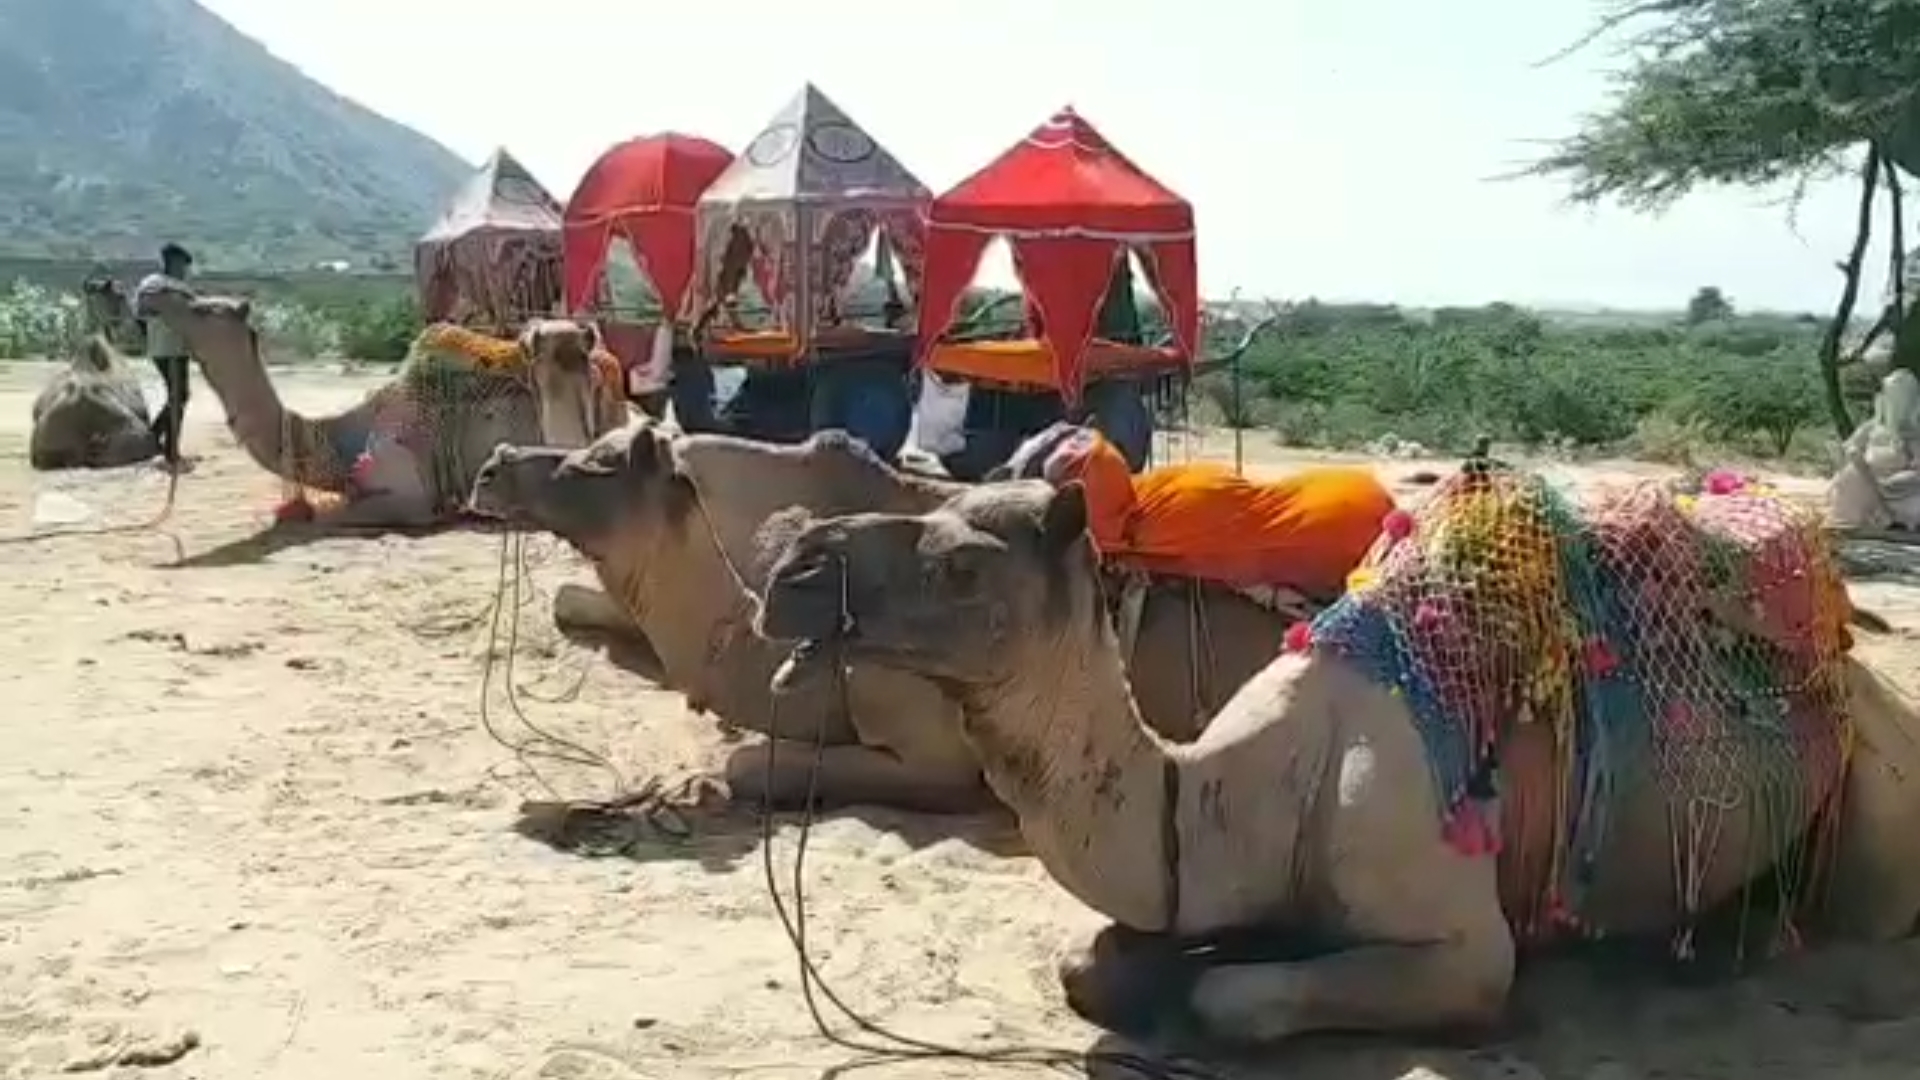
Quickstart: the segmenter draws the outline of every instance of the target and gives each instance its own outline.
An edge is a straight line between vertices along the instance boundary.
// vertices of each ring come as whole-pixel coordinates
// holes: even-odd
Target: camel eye
[[[980,569],[973,560],[957,554],[941,560],[936,564],[938,576],[947,593],[964,597],[978,593],[981,581]]]

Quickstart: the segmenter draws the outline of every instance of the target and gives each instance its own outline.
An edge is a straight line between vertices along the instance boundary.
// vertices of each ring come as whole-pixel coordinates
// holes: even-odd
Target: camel
[[[1472,845],[1444,826],[1435,763],[1403,694],[1315,639],[1276,658],[1235,695],[1190,745],[1170,743],[1141,721],[1102,611],[1083,488],[1024,480],[973,489],[922,515],[869,514],[815,522],[791,537],[770,572],[756,629],[769,638],[801,642],[777,686],[798,692],[845,665],[895,668],[937,681],[962,702],[961,726],[994,790],[1017,814],[1027,843],[1059,885],[1113,922],[1061,961],[1067,1002],[1087,1020],[1128,1034],[1178,1034],[1230,1044],[1264,1043],[1310,1032],[1481,1029],[1498,1021],[1510,989],[1517,950],[1541,925],[1521,917],[1552,873],[1537,875],[1542,821],[1555,822],[1550,761],[1558,732],[1511,714],[1518,699],[1539,710],[1545,684],[1512,687],[1487,698],[1489,710],[1507,709],[1494,759],[1505,762],[1496,820]],[[1835,716],[1850,712],[1855,750],[1832,756],[1827,797],[1795,802],[1763,833],[1771,796],[1760,759],[1719,761],[1722,803],[1748,812],[1714,814],[1698,791],[1670,796],[1629,768],[1607,810],[1606,843],[1595,852],[1579,916],[1612,936],[1661,934],[1743,891],[1755,872],[1780,863],[1816,810],[1834,807],[1827,916],[1835,933],[1879,940],[1908,935],[1920,910],[1920,863],[1910,853],[1920,816],[1920,721],[1911,702],[1851,655],[1827,670]],[[1677,833],[1712,824],[1716,845],[1694,848]],[[1699,622],[1673,621],[1683,648],[1703,644]],[[1825,625],[1841,643],[1845,621]]]
[[[796,743],[773,757],[781,772],[766,784],[767,749],[755,744],[730,755],[719,781],[733,797],[791,807],[804,804],[816,739],[826,742],[815,798],[825,805],[874,804],[926,812],[968,811],[989,803],[976,760],[958,733],[955,705],[933,682],[885,668],[855,670],[848,701],[825,693],[784,699],[775,710],[766,685],[785,652],[751,633],[752,593],[763,581],[776,538],[813,518],[874,509],[915,514],[940,504],[963,486],[899,472],[842,431],[822,431],[798,446],[776,446],[713,433],[675,436],[644,418],[579,450],[502,446],[479,472],[470,506],[475,512],[558,534],[591,560],[608,595],[565,589],[556,598],[556,618],[571,628],[613,633],[629,643],[608,650],[621,665],[687,695],[691,707],[747,731]],[[1286,630],[1287,618],[1229,590],[1185,581],[1150,586],[1140,607],[1132,669],[1149,722],[1181,738],[1272,656]]]
[[[375,527],[423,527],[443,520],[463,506],[482,461],[500,443],[537,443],[578,447],[624,422],[628,414],[617,378],[606,370],[617,365],[602,349],[593,325],[560,319],[532,319],[514,345],[445,323],[424,329],[397,377],[342,414],[312,420],[285,408],[266,373],[248,299],[198,295],[181,283],[165,283],[140,295],[141,315],[162,318],[182,336],[227,412],[228,428],[257,464],[299,488],[347,499],[329,518],[334,524]]]
[[[67,367],[55,373],[33,403],[29,463],[36,470],[119,467],[147,461],[157,453],[157,443],[150,431],[150,413],[137,376],[125,363],[115,347],[138,349],[137,323],[132,319],[130,305],[118,282],[106,277],[89,277],[82,285],[88,334],[71,357]]]

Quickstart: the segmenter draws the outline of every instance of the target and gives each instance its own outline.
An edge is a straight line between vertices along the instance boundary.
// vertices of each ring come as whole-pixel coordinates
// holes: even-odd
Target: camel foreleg
[[[1501,1020],[1512,978],[1515,949],[1504,925],[1498,932],[1426,943],[1362,946],[1304,962],[1225,964],[1205,968],[1194,980],[1191,1009],[1206,1036],[1234,1043],[1264,1043],[1317,1031],[1405,1032],[1491,1027]]]
[[[970,813],[994,805],[976,769],[961,775],[916,769],[888,752],[858,745],[818,746],[804,741],[770,740],[743,746],[730,753],[724,768],[725,782],[735,801],[781,809],[804,809],[811,790],[816,809],[872,804],[923,813]]]

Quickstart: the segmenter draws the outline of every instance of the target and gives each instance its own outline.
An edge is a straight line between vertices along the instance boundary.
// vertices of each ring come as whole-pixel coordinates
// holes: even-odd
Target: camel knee
[[[556,591],[553,602],[553,615],[556,625],[563,629],[579,629],[625,634],[640,633],[634,618],[604,591],[571,583],[561,585]]]
[[[1089,1023],[1132,1038],[1151,1038],[1167,1025],[1184,1020],[1186,1004],[1201,965],[1185,956],[1172,937],[1141,932],[1110,924],[1084,940],[1071,945],[1059,960],[1058,975],[1066,1002],[1074,1012]]]

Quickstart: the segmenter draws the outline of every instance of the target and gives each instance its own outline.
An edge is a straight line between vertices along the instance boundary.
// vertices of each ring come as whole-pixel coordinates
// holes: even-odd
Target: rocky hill
[[[176,238],[205,254],[203,264],[225,267],[296,267],[339,258],[358,264],[404,265],[411,244],[472,167],[438,143],[331,92],[191,0],[0,0],[0,258],[149,258],[160,242]]]

